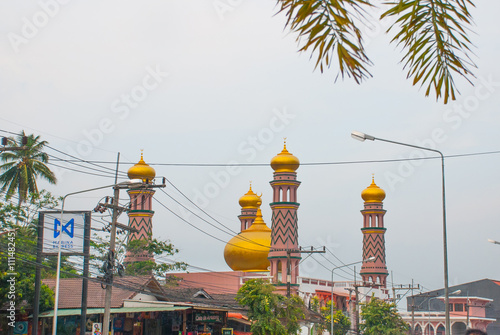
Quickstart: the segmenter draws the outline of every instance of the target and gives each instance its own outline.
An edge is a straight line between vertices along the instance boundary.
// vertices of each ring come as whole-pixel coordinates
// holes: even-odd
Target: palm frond
[[[445,105],[450,99],[455,100],[456,85],[453,77],[456,73],[470,82],[473,75],[470,69],[476,67],[470,56],[472,45],[467,35],[472,23],[472,17],[467,7],[475,5],[469,0],[399,0],[401,1],[385,3],[391,6],[380,18],[392,16],[397,17],[396,22],[390,27],[388,31],[398,26],[399,30],[392,40],[402,47],[405,52],[402,61],[407,72],[407,78],[413,78],[413,85],[427,86],[425,92],[427,97],[433,89],[437,100],[443,97]]]
[[[371,6],[369,2],[364,0],[277,0],[281,6],[279,12],[284,12],[287,18],[286,24],[290,29],[298,34],[297,41],[304,40],[299,51],[311,51],[311,56],[316,55],[316,61],[315,68],[319,68],[321,72],[330,66],[333,60],[337,59],[341,76],[351,77],[358,83],[371,75],[367,68],[371,63],[367,56],[363,45],[361,32],[356,23],[359,17],[363,18],[365,14],[364,7]]]

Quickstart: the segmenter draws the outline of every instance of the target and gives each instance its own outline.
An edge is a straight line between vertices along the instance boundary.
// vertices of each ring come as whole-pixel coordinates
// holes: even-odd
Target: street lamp
[[[424,150],[430,151],[438,153],[441,157],[442,186],[442,218],[443,240],[444,284],[445,306],[445,321],[446,335],[450,335],[450,321],[449,298],[448,275],[448,266],[447,243],[446,213],[445,198],[445,179],[444,160],[444,156],[441,151],[425,147],[394,141],[379,138],[366,134],[356,131],[352,131],[351,136],[355,139],[361,141],[369,140],[373,141],[376,140],[419,149]]]
[[[331,321],[330,319],[331,327],[331,333],[329,334],[333,335],[333,289],[334,285],[333,280],[333,274],[334,270],[339,269],[345,267],[351,266],[356,264],[374,261],[377,258],[373,257],[370,257],[370,258],[363,260],[347,264],[341,266],[335,267],[331,270],[331,284],[332,282],[331,291]]]
[[[488,242],[495,244],[500,244],[500,242],[490,239],[488,239]]]
[[[107,188],[112,187],[116,189],[119,189],[123,187],[127,188],[129,187],[142,185],[143,183],[141,179],[132,179],[122,182],[113,184],[94,188],[79,191],[66,194],[63,198],[62,202],[61,213],[60,225],[59,238],[57,266],[56,282],[55,293],[55,301],[53,321],[53,327],[52,334],[56,335],[57,331],[57,320],[59,297],[60,276],[61,260],[61,245],[64,209],[65,203],[66,198],[72,195],[74,195],[93,191]]]

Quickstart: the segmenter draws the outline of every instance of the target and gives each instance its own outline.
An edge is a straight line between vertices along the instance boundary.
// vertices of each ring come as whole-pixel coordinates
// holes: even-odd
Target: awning
[[[129,313],[169,311],[177,311],[190,309],[192,307],[176,306],[159,306],[155,307],[132,307],[110,308],[110,314]],[[80,308],[76,309],[59,309],[57,315],[62,316],[81,315],[81,309]],[[98,314],[104,314],[104,308],[87,308],[87,315]],[[54,311],[48,311],[39,314],[39,318],[54,317]],[[32,315],[29,317],[33,317]]]

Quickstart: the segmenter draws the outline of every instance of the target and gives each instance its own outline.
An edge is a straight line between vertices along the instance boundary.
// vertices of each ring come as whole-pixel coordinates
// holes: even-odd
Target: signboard
[[[92,326],[92,335],[102,335],[102,323],[93,323]]]
[[[233,335],[233,328],[222,328],[222,335]]]
[[[53,211],[55,212],[40,212],[41,223],[43,227],[43,238],[42,253],[47,254],[57,254],[59,250],[59,242],[61,245],[61,252],[68,254],[83,254],[84,250],[84,244],[85,228],[86,224],[90,225],[90,211],[64,211],[61,218],[61,212]]]
[[[198,322],[220,322],[224,321],[222,319],[221,313],[217,312],[204,312],[200,313],[196,313],[195,317],[195,321]]]

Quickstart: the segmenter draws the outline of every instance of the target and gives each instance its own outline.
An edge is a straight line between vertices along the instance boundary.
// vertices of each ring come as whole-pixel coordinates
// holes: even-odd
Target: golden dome
[[[128,173],[128,177],[131,179],[142,179],[143,181],[147,180],[151,181],[155,178],[156,174],[155,170],[147,164],[145,162],[143,159],[143,155],[141,151],[141,158],[139,162],[130,168],[129,167]]]
[[[239,199],[239,203],[242,208],[259,208],[262,202],[260,197],[252,191],[251,184],[248,192]]]
[[[270,264],[268,259],[268,255],[271,243],[271,230],[263,220],[261,209],[258,207],[256,218],[251,226],[234,237],[229,241],[224,250],[224,258],[229,267],[234,271],[258,272],[267,271]]]
[[[271,166],[275,172],[295,172],[299,168],[300,164],[299,159],[287,151],[286,147],[286,143],[285,141],[283,150],[279,154],[272,158],[271,162]]]
[[[365,202],[382,202],[385,198],[386,196],[385,191],[377,186],[374,181],[374,177],[372,177],[372,181],[371,185],[366,188],[366,189],[362,191],[361,196]]]

